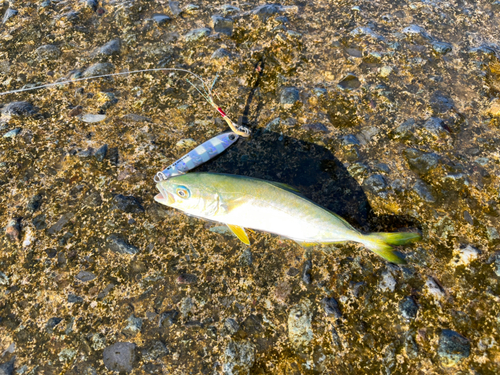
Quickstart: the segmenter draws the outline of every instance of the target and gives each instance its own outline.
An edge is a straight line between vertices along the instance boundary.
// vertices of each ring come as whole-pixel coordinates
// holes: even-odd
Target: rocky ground
[[[64,80],[129,70],[164,67],[189,69],[216,83],[217,103],[233,118],[253,130],[251,140],[241,140],[224,155],[201,169],[260,177],[293,184],[318,203],[337,212],[364,231],[420,230],[423,241],[400,249],[409,265],[393,266],[355,244],[303,249],[291,241],[263,233],[251,234],[252,246],[245,247],[223,227],[187,216],[155,203],[154,175],[193,147],[226,129],[224,122],[179,73],[155,72],[82,82],[0,97],[0,374],[215,374],[397,374],[495,374],[500,366],[500,127],[500,2],[491,0],[333,1],[285,1],[280,4],[211,1],[181,2],[135,0],[13,1],[0,3],[0,92]]]

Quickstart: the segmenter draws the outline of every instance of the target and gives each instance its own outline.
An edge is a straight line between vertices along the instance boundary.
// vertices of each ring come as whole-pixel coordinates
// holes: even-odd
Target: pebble
[[[92,9],[94,11],[96,11],[98,7],[98,0],[80,0],[80,3],[83,3],[85,7]]]
[[[403,151],[403,154],[409,165],[411,169],[422,175],[426,174],[434,170],[439,164],[440,158],[437,154],[433,153],[428,153],[418,150],[414,148],[408,148]]]
[[[386,270],[382,272],[381,276],[381,280],[379,281],[378,288],[382,291],[387,291],[394,292],[396,285],[396,280],[390,270]]]
[[[160,315],[159,320],[159,327],[168,327],[176,323],[179,315],[179,312],[176,310],[171,310],[165,312]]]
[[[193,284],[197,282],[197,276],[195,275],[186,273],[182,273],[176,278],[176,282],[181,285],[188,285]]]
[[[231,318],[227,318],[224,323],[224,326],[227,331],[228,331],[229,335],[233,335],[238,332],[240,328],[239,324],[235,320]]]
[[[311,272],[312,268],[312,261],[310,260],[306,260],[303,265],[302,272],[302,281],[307,285],[311,284],[312,280]]]
[[[40,214],[32,219],[32,223],[34,226],[36,230],[42,230],[46,228],[47,226],[45,219],[46,221],[46,215],[44,214]]]
[[[143,116],[135,114],[131,113],[133,114],[128,114],[123,116],[122,119],[128,121],[140,123],[141,122],[152,122],[151,119],[145,116]]]
[[[305,299],[293,306],[290,310],[288,317],[288,333],[290,341],[295,348],[305,347],[313,340],[312,321],[311,301]]]
[[[378,194],[386,190],[388,185],[384,177],[380,174],[374,174],[366,178],[363,182],[363,187],[374,194]]]
[[[50,333],[52,333],[54,328],[60,323],[61,323],[63,319],[58,317],[53,317],[49,319],[46,324],[46,330]]]
[[[139,249],[134,246],[129,244],[123,239],[114,234],[107,237],[108,247],[110,250],[116,253],[120,254],[133,255],[139,252]]]
[[[142,328],[143,322],[141,318],[139,318],[132,314],[127,320],[127,326],[124,328],[123,333],[128,336],[134,336],[140,332]]]
[[[486,229],[486,233],[488,240],[491,244],[495,244],[499,242],[500,242],[500,235],[498,231],[495,227],[489,226],[487,226]]]
[[[281,121],[282,120],[278,117],[271,121],[266,125],[265,130],[266,131],[276,132],[279,131],[279,126]]]
[[[88,282],[96,278],[96,275],[88,271],[81,271],[76,275],[76,279],[83,282]]]
[[[497,98],[492,100],[486,112],[487,112],[488,115],[495,117],[500,117],[500,99]]]
[[[493,255],[492,260],[494,271],[497,276],[500,277],[500,252],[498,252]]]
[[[117,372],[121,372],[130,373],[133,369],[135,358],[136,345],[132,343],[126,342],[118,342],[104,349],[103,354],[103,360],[105,367],[109,370]]]
[[[21,234],[20,219],[11,219],[5,229],[8,241],[15,242],[20,241],[21,237]]]
[[[402,315],[405,319],[414,319],[417,315],[417,314],[419,307],[412,296],[407,296],[402,299],[399,304],[399,308]]]
[[[211,59],[222,59],[231,57],[231,54],[227,49],[223,48],[219,48],[211,55]]]
[[[455,257],[451,262],[455,265],[468,265],[475,260],[477,260],[480,254],[481,254],[480,250],[469,244],[467,245],[461,244],[458,248],[454,248],[453,252]]]
[[[73,217],[74,217],[74,214],[70,212],[63,214],[59,220],[48,229],[47,233],[50,235],[56,234],[58,232],[67,224],[68,224]]]
[[[14,369],[15,357],[12,357],[10,360],[1,364],[0,365],[0,375],[13,375],[14,373]]]
[[[281,106],[285,109],[289,109],[296,105],[296,104],[300,102],[300,98],[299,91],[297,88],[293,87],[285,87],[281,89],[280,96],[280,102]]]
[[[68,300],[67,298],[68,303],[72,303],[76,304],[83,303],[83,298],[74,294],[70,293],[69,295],[68,293]]]
[[[383,40],[384,38],[379,34],[375,32],[371,29],[369,27],[365,27],[361,26],[354,29],[349,34],[355,37],[366,36],[372,37],[371,38],[379,40]]]
[[[34,106],[30,103],[25,101],[18,101],[16,102],[12,102],[8,104],[2,108],[1,112],[6,115],[27,116],[31,116],[36,114],[40,110]]]
[[[37,55],[39,60],[54,60],[58,59],[61,55],[62,53],[60,49],[55,45],[43,45],[39,47],[35,51]]]
[[[255,346],[251,342],[244,340],[238,341],[231,340],[228,343],[224,351],[222,358],[223,363],[222,370],[225,375],[250,375],[250,372],[255,362]]]
[[[187,317],[189,313],[193,310],[194,306],[194,302],[192,298],[188,297],[186,297],[182,299],[180,306],[180,312],[183,317]]]
[[[345,91],[355,90],[361,86],[361,83],[356,75],[349,73],[337,84],[337,87]]]
[[[450,43],[440,42],[433,42],[432,45],[433,50],[438,54],[446,55],[447,53],[451,52],[453,48],[451,44]]]
[[[82,74],[83,77],[89,77],[102,75],[109,74],[113,72],[115,68],[114,65],[108,62],[104,62],[102,63],[98,63],[91,66],[86,69]]]
[[[169,7],[171,12],[174,17],[177,17],[180,13],[181,15],[182,11],[180,7],[179,6],[179,2],[177,1],[169,1]]]
[[[393,67],[389,66],[384,66],[379,69],[379,76],[383,78],[386,78],[390,76],[393,70]]]
[[[462,360],[469,357],[470,353],[471,345],[469,340],[455,331],[447,329],[443,329],[440,334],[439,338],[438,351],[438,355],[440,358],[442,364],[446,367],[451,367],[456,365]]]
[[[167,348],[164,343],[158,340],[154,340],[150,345],[148,345],[147,349],[143,349],[142,353],[142,358],[147,361],[155,361],[169,354],[169,350]]]
[[[270,17],[281,12],[282,10],[282,6],[278,4],[266,4],[258,6],[251,11],[252,14],[257,15],[260,19],[261,21],[265,22]]]
[[[250,248],[246,248],[242,253],[239,258],[239,261],[240,265],[245,266],[251,266],[253,263],[253,256],[251,251]]]
[[[332,297],[326,297],[321,300],[321,303],[327,316],[332,317],[336,319],[338,319],[342,318],[342,314],[338,303],[336,299]]]
[[[430,37],[428,33],[427,33],[425,29],[417,25],[411,24],[413,25],[411,25],[407,27],[402,30],[402,33],[408,35],[408,36],[412,36],[419,35],[427,39],[431,38]]]
[[[103,114],[85,114],[81,116],[79,116],[79,117],[81,121],[88,123],[95,123],[103,121],[107,116]]]
[[[438,138],[440,138],[449,134],[448,130],[446,129],[444,121],[442,119],[434,117],[430,117],[423,125],[423,128]]]
[[[152,15],[151,18],[158,26],[162,26],[167,24],[167,22],[171,21],[171,19],[168,15],[156,13]]]
[[[2,22],[3,24],[7,23],[8,20],[18,15],[18,10],[10,8],[9,8],[5,11],[4,16]]]
[[[96,151],[94,154],[94,157],[98,160],[96,161],[102,162],[106,156],[108,151],[108,146],[109,145],[105,144],[98,149]]]
[[[327,126],[321,123],[309,123],[303,125],[302,128],[309,131],[315,132],[330,133],[330,131],[327,127]]]
[[[119,38],[111,40],[102,46],[96,51],[98,55],[110,56],[117,55],[120,53],[121,47],[121,40]]]
[[[114,204],[113,208],[127,213],[141,213],[145,212],[144,208],[136,198],[132,196],[125,196],[121,194],[117,194],[113,199],[113,204]]]
[[[240,12],[240,8],[237,7],[229,4],[225,4],[220,7],[220,8],[224,17],[228,16],[227,15],[235,14],[239,12]]]
[[[432,191],[431,187],[421,180],[417,180],[417,181],[413,186],[413,191],[423,200],[429,203],[435,203],[436,199]]]
[[[204,27],[202,28],[198,28],[190,31],[184,36],[184,40],[187,42],[194,42],[199,41],[206,38],[207,37],[211,34],[211,29]]]
[[[3,138],[15,138],[22,130],[22,128],[18,128],[11,130],[7,132],[3,135]]]
[[[352,134],[349,134],[342,137],[342,145],[345,146],[360,145],[360,142],[356,136]]]
[[[8,276],[4,274],[4,273],[0,271],[0,285],[9,285],[9,280]]]
[[[428,293],[432,295],[436,300],[440,300],[444,299],[446,295],[444,290],[434,278],[430,276],[427,276],[426,283],[425,283]]]
[[[226,18],[219,15],[213,15],[212,18],[211,16],[212,20],[213,29],[217,32],[230,36],[232,36],[233,32],[233,20],[230,18]]]

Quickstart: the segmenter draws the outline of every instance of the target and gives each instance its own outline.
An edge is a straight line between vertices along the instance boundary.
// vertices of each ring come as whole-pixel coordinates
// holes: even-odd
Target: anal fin
[[[245,229],[239,226],[235,225],[227,224],[227,225],[229,228],[237,238],[244,243],[248,245],[250,245],[250,242],[248,237],[245,231]]]

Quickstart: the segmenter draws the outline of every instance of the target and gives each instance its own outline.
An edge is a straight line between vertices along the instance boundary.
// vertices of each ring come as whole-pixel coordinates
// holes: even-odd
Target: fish
[[[359,243],[388,261],[397,264],[406,264],[405,260],[394,251],[393,246],[405,245],[420,240],[420,234],[411,232],[379,233],[363,234],[338,215],[318,205],[301,194],[299,190],[287,184],[238,175],[210,173],[186,173],[158,182],[156,186],[159,192],[154,199],[159,203],[179,210],[189,215],[224,224],[245,244],[251,244],[245,229],[269,232],[292,240],[303,246],[324,245],[351,241]]]

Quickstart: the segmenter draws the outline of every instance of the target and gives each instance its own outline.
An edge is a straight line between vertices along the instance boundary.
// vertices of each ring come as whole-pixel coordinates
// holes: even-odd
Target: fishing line
[[[232,131],[218,135],[198,146],[166,168],[155,175],[154,180],[157,183],[173,176],[183,174],[218,155],[223,152],[238,140],[239,136],[250,137],[250,132],[248,128],[235,125],[222,109],[217,105],[213,99],[213,89],[218,78],[218,73],[210,87],[206,83],[202,77],[186,69],[174,68],[152,68],[146,69],[114,73],[67,80],[31,87],[18,89],[0,93],[0,96],[11,94],[19,93],[78,82],[111,77],[133,74],[148,72],[170,71],[174,72],[183,72],[191,75],[201,82],[201,90],[186,77],[186,80],[221,116],[226,122]]]

